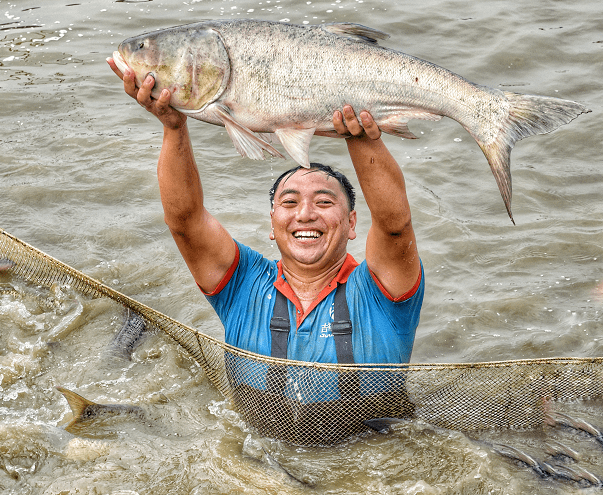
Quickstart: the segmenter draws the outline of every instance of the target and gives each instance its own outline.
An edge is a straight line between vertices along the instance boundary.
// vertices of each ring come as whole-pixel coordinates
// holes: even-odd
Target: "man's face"
[[[342,258],[346,253],[347,240],[355,238],[356,212],[350,211],[345,193],[337,180],[316,169],[300,169],[280,183],[274,197],[274,203],[271,217],[274,236],[285,264],[289,266],[294,262],[310,267],[327,269]]]

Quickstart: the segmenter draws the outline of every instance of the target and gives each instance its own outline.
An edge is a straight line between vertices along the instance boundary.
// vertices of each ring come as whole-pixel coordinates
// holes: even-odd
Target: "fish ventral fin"
[[[271,145],[259,137],[249,129],[238,123],[226,110],[216,107],[215,111],[223,123],[237,151],[243,156],[255,160],[264,160],[264,151],[266,151],[271,155],[276,157],[285,158],[282,154]]]
[[[510,154],[516,142],[524,138],[532,135],[549,133],[562,125],[569,123],[581,114],[591,112],[588,108],[577,102],[557,98],[504,92],[505,96],[510,104],[510,108],[506,120],[502,121],[500,130],[497,136],[489,143],[484,143],[476,139],[488,161],[500,191],[510,219],[515,224],[511,210],[512,186],[510,168]]]
[[[67,426],[70,426],[78,420],[82,416],[84,411],[88,406],[97,404],[65,388],[60,386],[56,386],[56,389],[63,394],[67,401],[72,411],[73,417],[73,421]]]
[[[378,116],[377,121],[380,129],[385,133],[407,139],[418,139],[418,137],[411,132],[408,127],[408,121],[414,119],[420,120],[435,121],[441,120],[442,116],[423,110],[415,108],[403,107],[392,109],[386,113],[384,117]]]
[[[342,36],[354,41],[368,43],[373,45],[377,45],[379,40],[389,39],[390,35],[381,31],[360,24],[350,23],[326,23],[321,25],[322,29],[336,35]]]
[[[305,129],[282,128],[274,131],[283,146],[292,159],[305,168],[310,168],[309,155],[309,148],[310,142],[315,132],[315,128]]]

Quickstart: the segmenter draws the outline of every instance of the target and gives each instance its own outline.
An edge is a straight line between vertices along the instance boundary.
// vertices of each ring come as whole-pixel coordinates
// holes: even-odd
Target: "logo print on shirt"
[[[320,337],[323,338],[328,338],[332,337],[331,330],[331,323],[326,323],[321,326],[321,330]]]
[[[331,320],[334,320],[334,302],[329,309],[329,313]]]

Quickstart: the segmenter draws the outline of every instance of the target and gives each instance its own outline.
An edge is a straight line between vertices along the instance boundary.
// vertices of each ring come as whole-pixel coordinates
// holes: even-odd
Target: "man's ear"
[[[349,234],[348,239],[351,240],[355,239],[357,235],[355,231],[355,229],[357,222],[357,214],[355,210],[351,210],[349,214],[349,218],[350,230]]]

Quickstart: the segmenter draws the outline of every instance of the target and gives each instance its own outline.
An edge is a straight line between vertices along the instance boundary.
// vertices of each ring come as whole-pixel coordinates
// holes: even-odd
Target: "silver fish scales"
[[[306,26],[275,22],[248,20],[210,21],[171,28],[130,38],[121,43],[114,55],[115,62],[122,71],[129,67],[134,70],[139,86],[149,73],[155,77],[154,97],[158,97],[162,89],[167,88],[172,92],[171,105],[191,117],[225,127],[239,153],[253,159],[264,159],[264,152],[283,157],[265,135],[274,134],[295,162],[309,167],[309,145],[313,134],[337,137],[332,124],[333,112],[348,103],[358,110],[368,110],[383,132],[410,139],[415,138],[407,125],[410,119],[438,120],[445,116],[456,120],[474,137],[488,160],[511,219],[511,190],[510,153],[516,141],[531,135],[549,132],[590,110],[580,103],[548,97],[516,94],[475,84],[446,69],[398,51],[379,46],[377,41],[389,37],[384,33],[358,24],[329,24]]]

